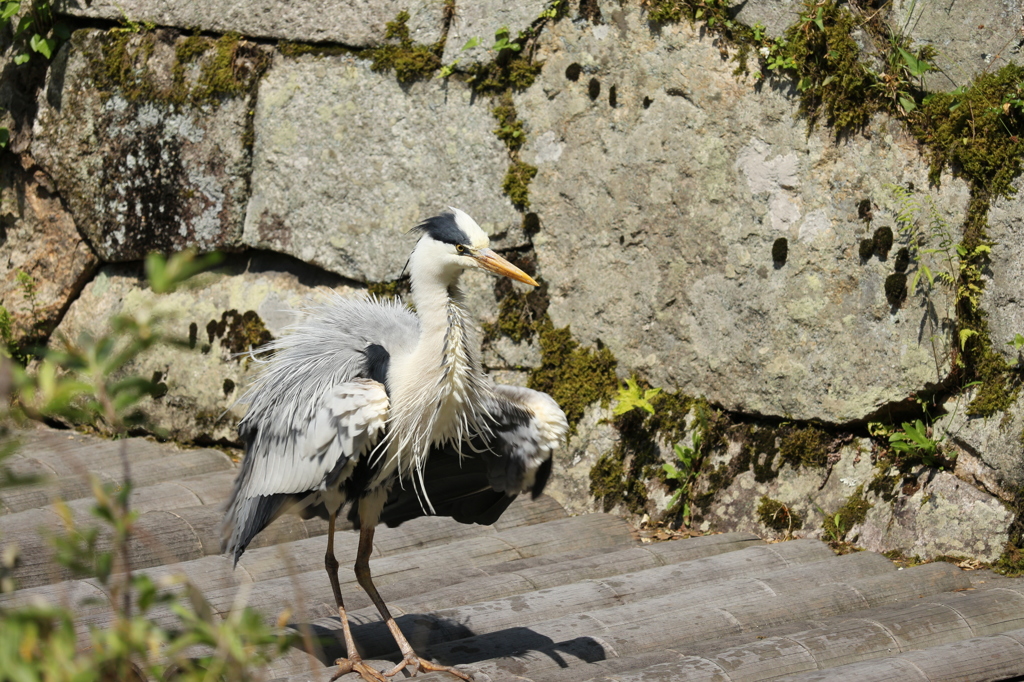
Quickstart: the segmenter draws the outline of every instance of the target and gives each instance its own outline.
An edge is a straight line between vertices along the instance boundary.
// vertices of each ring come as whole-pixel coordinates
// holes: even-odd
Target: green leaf
[[[34,34],[29,41],[30,46],[34,51],[38,52],[48,59],[52,56],[52,52],[56,44],[56,41],[52,39],[47,39],[39,34]]]
[[[909,113],[917,108],[916,102],[912,99],[906,96],[900,95],[899,100],[901,105],[904,110]]]
[[[819,30],[824,31],[823,16],[823,7],[818,7],[816,16],[813,22],[818,26]]]
[[[26,63],[30,58],[30,54],[26,53],[22,53],[15,56],[13,61],[18,65]]]
[[[959,332],[959,338],[961,347],[961,351],[965,349],[966,343],[972,336],[976,336],[978,333],[977,331],[970,329],[961,329]]]
[[[614,416],[618,416],[624,414],[636,408],[640,408],[652,414],[655,413],[654,407],[648,400],[660,392],[660,388],[650,389],[641,394],[641,390],[634,378],[627,379],[626,388],[620,388],[617,398],[617,403],[613,411]]]
[[[471,49],[480,45],[482,40],[478,37],[472,37],[462,46],[461,50],[465,51]]]
[[[0,15],[0,20],[5,21],[15,15],[20,9],[20,2],[13,1],[6,3]]]
[[[21,18],[15,31],[15,38],[19,37],[30,29],[33,24],[32,13],[28,13]]]
[[[1019,333],[1015,335],[1014,339],[1008,342],[1014,349],[1019,351],[1024,349],[1024,335]]]
[[[903,61],[909,73],[915,77],[919,77],[933,68],[926,60],[919,59],[902,48],[897,48]]]
[[[223,257],[220,253],[214,252],[198,257],[190,250],[172,255],[169,259],[158,253],[152,253],[147,256],[145,264],[146,273],[153,291],[157,293],[168,293],[172,291],[180,284],[189,278],[219,263]]]

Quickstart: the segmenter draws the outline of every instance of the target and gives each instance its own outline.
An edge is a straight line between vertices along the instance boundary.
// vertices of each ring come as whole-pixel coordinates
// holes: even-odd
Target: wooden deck
[[[395,529],[378,528],[371,567],[383,595],[418,652],[471,673],[477,682],[615,682],[801,680],[953,681],[1009,680],[1024,675],[1024,581],[938,563],[900,570],[882,556],[866,552],[837,557],[822,542],[803,540],[768,545],[750,534],[727,534],[643,545],[620,518],[599,514],[569,518],[555,501],[545,497],[535,502],[517,500],[494,527],[467,526],[436,518],[419,519]],[[80,630],[109,623],[110,609],[94,580],[72,580],[53,564],[43,533],[62,527],[51,501],[61,495],[77,519],[89,519],[90,493],[86,471],[114,483],[122,478],[121,447],[128,453],[135,488],[131,505],[142,514],[132,552],[134,566],[155,576],[182,572],[201,588],[219,614],[243,600],[274,620],[284,611],[332,644],[311,656],[297,649],[265,670],[267,680],[328,680],[331,660],[344,654],[339,624],[323,566],[325,522],[283,518],[244,555],[236,570],[219,552],[218,522],[236,469],[229,457],[215,450],[183,450],[138,439],[112,442],[63,431],[41,429],[25,433],[15,471],[48,475],[55,482],[0,495],[0,543],[18,542],[23,560],[16,574],[21,590],[0,598],[0,605],[15,605],[42,598],[75,606]],[[396,658],[394,642],[350,572],[342,568],[342,588],[363,656],[387,665]],[[356,535],[342,531],[336,549],[344,567],[354,559]],[[431,682],[455,679],[437,672],[419,678]],[[172,623],[171,613],[156,611],[152,617]]]

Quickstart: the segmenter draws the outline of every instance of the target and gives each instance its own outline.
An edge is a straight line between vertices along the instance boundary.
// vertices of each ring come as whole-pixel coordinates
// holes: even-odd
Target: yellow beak
[[[482,268],[498,275],[504,276],[536,287],[540,285],[533,278],[489,248],[484,248],[476,251],[473,255]]]

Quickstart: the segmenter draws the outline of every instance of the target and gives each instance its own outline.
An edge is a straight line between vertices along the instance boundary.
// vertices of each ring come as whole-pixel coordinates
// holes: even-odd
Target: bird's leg
[[[364,663],[356,650],[341,592],[338,572],[339,564],[334,552],[334,539],[336,512],[329,515],[328,541],[327,550],[325,557],[325,565],[331,584],[341,621],[346,648],[347,657],[338,659],[334,662],[338,667],[338,671],[331,677],[332,681],[343,675],[354,671],[359,673],[368,682],[387,682],[380,672]]]
[[[437,665],[417,656],[406,638],[391,615],[385,603],[374,586],[369,566],[369,559],[373,549],[374,526],[366,524],[361,527],[355,570],[357,580],[374,604],[385,621],[403,656],[403,661],[383,675],[389,677],[393,676],[406,667],[410,667],[413,675],[422,670],[430,672],[435,671],[445,671],[465,680],[471,679],[468,675],[451,667]]]

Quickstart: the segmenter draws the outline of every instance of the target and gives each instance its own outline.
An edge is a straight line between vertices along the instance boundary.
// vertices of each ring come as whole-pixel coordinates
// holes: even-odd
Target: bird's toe
[[[384,674],[388,677],[392,677],[402,670],[408,668],[413,676],[421,671],[429,673],[432,672],[446,672],[468,682],[472,680],[471,676],[452,667],[439,665],[433,663],[427,660],[414,655],[414,656],[404,658],[402,662]]]
[[[357,673],[367,682],[389,682],[382,672],[370,666],[363,661],[358,659],[354,660],[346,658],[340,658],[335,661],[335,664],[338,668],[330,679],[332,682],[345,675],[353,672]]]

